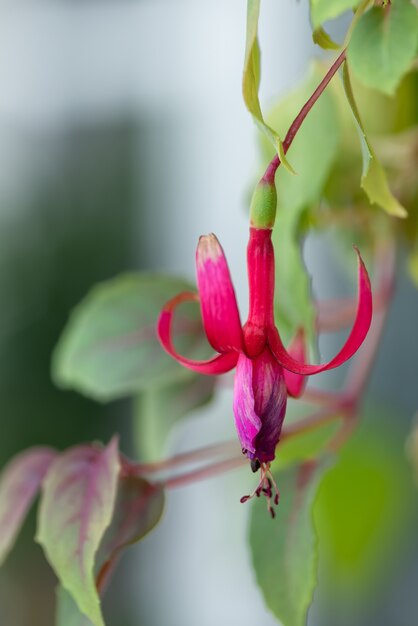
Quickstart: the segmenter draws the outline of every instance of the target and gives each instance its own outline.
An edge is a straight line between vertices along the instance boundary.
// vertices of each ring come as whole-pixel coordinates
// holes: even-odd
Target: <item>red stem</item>
[[[241,455],[205,467],[191,472],[170,478],[164,481],[165,488],[173,488],[183,486],[204,479],[212,477],[224,472],[232,470],[245,465],[247,461],[246,457]]]
[[[301,109],[291,125],[283,142],[283,151],[286,154],[292,143],[298,131],[310,110],[321,95],[346,58],[346,50],[344,49],[337,58],[311,96]],[[275,174],[281,162],[279,156],[276,154],[268,166],[262,180],[272,184],[274,183]]]
[[[201,461],[205,459],[223,455],[233,452],[238,447],[236,441],[227,441],[196,449],[176,455],[171,458],[155,462],[134,464],[122,457],[121,461],[122,465],[122,470],[128,475],[143,475],[152,473],[156,473],[175,468],[175,467]]]

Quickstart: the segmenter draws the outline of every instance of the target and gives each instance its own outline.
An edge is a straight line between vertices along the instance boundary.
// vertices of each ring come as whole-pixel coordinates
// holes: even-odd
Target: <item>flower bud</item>
[[[277,201],[277,197],[276,188],[274,182],[268,182],[263,178],[255,188],[251,203],[250,212],[250,218],[251,226],[258,229],[272,229],[274,225],[276,213]]]

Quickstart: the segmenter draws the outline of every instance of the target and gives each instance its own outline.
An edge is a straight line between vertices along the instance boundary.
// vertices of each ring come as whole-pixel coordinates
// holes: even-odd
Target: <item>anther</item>
[[[252,459],[250,463],[251,469],[254,472],[252,473],[256,473],[260,468],[260,463],[258,459]]]

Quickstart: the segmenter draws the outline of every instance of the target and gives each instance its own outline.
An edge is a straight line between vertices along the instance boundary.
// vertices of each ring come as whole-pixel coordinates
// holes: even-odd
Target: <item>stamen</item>
[[[273,520],[276,514],[273,505],[278,506],[279,502],[280,494],[276,483],[270,471],[270,463],[260,463],[257,459],[251,461],[251,466],[256,463],[259,465],[260,471],[260,479],[258,484],[252,494],[241,497],[240,502],[243,504],[254,497],[260,497],[261,493],[267,498],[267,509]],[[271,502],[273,497],[273,503]]]

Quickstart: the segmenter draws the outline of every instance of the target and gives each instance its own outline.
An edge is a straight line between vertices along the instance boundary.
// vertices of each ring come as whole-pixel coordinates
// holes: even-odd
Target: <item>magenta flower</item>
[[[233,408],[236,428],[243,452],[250,460],[253,471],[261,470],[261,480],[255,492],[258,496],[262,491],[268,498],[270,511],[274,514],[270,505],[272,478],[269,469],[270,462],[275,458],[275,450],[279,440],[286,409],[287,395],[298,397],[303,391],[305,377],[339,366],[353,356],[366,337],[372,318],[372,299],[369,278],[358,250],[359,270],[359,293],[357,314],[350,334],[341,350],[330,362],[320,365],[305,364],[305,343],[302,330],[297,334],[288,351],[284,347],[274,320],[275,259],[271,238],[275,212],[275,193],[274,189],[274,208],[261,216],[252,210],[252,222],[247,253],[247,262],[249,286],[249,313],[247,322],[242,327],[234,290],[225,256],[216,236],[212,234],[200,237],[196,255],[198,294],[187,292],[181,293],[166,304],[160,315],[158,326],[158,335],[164,349],[182,365],[199,373],[212,375],[225,373],[236,367]],[[200,301],[203,323],[208,340],[218,354],[208,361],[194,361],[179,355],[172,344],[171,331],[174,312],[177,305],[188,300]],[[275,503],[279,502],[276,485]]]

